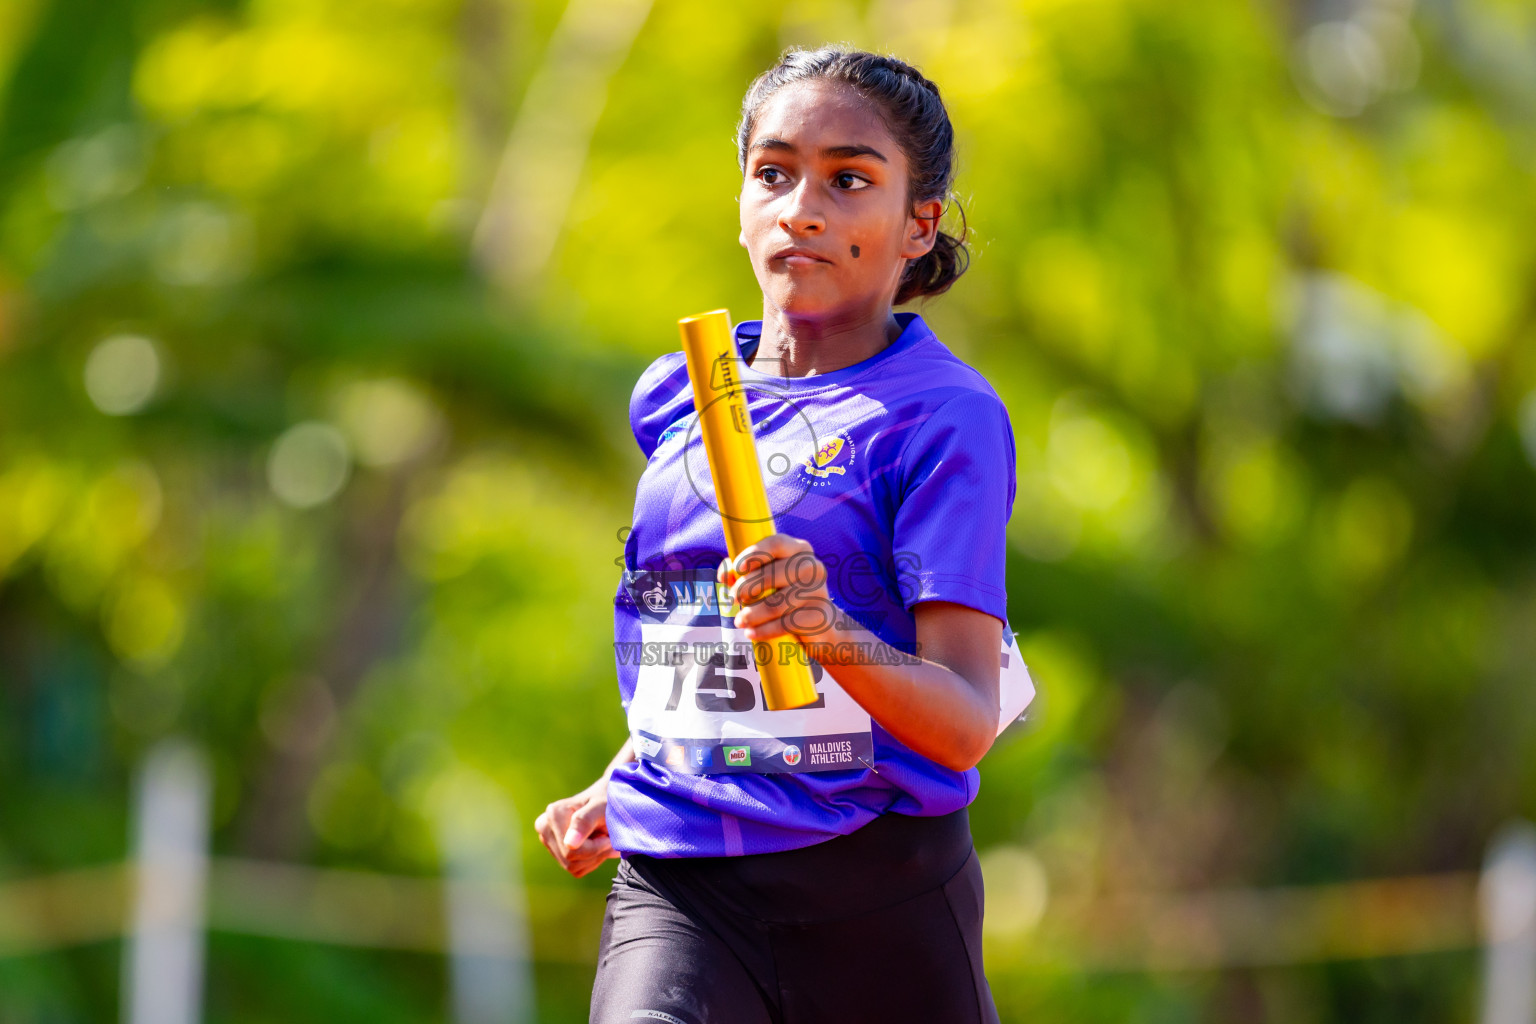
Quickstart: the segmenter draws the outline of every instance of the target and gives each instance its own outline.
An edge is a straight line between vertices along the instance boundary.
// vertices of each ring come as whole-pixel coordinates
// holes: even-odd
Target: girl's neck
[[[893,343],[901,332],[900,324],[889,306],[878,312],[839,319],[801,320],[765,305],[760,342],[749,364],[758,371],[788,378],[826,374],[866,360]]]

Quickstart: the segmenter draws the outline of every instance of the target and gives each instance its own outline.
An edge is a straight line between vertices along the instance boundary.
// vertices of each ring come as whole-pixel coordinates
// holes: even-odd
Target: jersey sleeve
[[[692,392],[688,381],[685,354],[680,350],[659,355],[641,374],[632,392],[629,411],[632,432],[643,455],[649,459],[657,446],[662,433],[680,413],[679,396],[687,399],[680,412],[692,410]]]
[[[1006,406],[994,394],[972,391],[947,400],[919,424],[900,458],[902,497],[895,515],[892,546],[902,600],[907,608],[926,600],[950,601],[978,609],[1006,622],[1006,525],[1011,515],[1016,490],[1015,445]]]

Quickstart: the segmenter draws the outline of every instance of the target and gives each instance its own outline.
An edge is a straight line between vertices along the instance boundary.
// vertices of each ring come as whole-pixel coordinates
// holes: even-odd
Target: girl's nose
[[[806,234],[818,232],[825,229],[825,220],[811,184],[808,180],[804,180],[786,197],[780,211],[778,220],[781,227],[792,234]]]

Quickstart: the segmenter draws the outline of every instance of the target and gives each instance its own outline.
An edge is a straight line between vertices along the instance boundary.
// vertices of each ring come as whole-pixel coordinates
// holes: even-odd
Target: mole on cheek
[[[860,249],[856,244],[850,247],[851,254],[854,259],[859,258],[860,254]]]

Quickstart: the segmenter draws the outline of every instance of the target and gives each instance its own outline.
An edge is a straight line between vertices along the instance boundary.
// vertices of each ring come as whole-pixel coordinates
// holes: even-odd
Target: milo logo
[[[750,746],[726,746],[724,749],[726,764],[730,766],[751,766]]]

